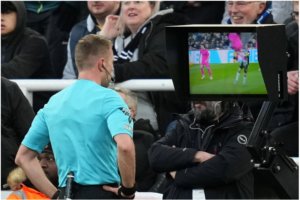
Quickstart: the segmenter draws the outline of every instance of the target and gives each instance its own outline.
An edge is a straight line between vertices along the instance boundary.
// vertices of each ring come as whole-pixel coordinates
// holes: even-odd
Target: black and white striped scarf
[[[142,28],[141,28],[139,32],[136,35],[124,49],[121,53],[122,54],[118,55],[117,51],[114,47],[113,49],[114,55],[114,62],[121,63],[130,62],[131,59],[135,50],[138,48],[139,42],[142,36],[145,32],[147,28],[146,26]]]

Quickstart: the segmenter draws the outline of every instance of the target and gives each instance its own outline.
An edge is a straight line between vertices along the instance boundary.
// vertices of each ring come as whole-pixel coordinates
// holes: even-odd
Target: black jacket
[[[28,101],[16,83],[10,81],[2,77],[1,78],[1,188],[6,183],[6,179],[10,171],[16,167],[15,161],[15,157],[17,153],[20,144],[23,139],[27,133],[35,116],[33,110]]]
[[[116,82],[120,82],[132,79],[158,79],[171,78],[165,56],[165,27],[172,25],[181,25],[186,23],[186,18],[179,14],[171,13],[163,15],[159,15],[150,20],[146,31],[141,38],[139,44],[138,59],[137,61],[120,64],[115,63],[114,66],[115,78]],[[175,92],[152,92],[151,94],[157,116],[159,125],[159,129],[162,137],[165,133],[166,128],[171,121],[171,113],[186,113],[191,107],[185,102],[179,102]]]
[[[181,116],[177,116],[178,122],[176,125],[165,137],[153,144],[148,152],[150,165],[156,172],[166,172],[177,171],[175,181],[167,172],[167,180],[163,198],[166,199],[192,199],[192,188],[204,188],[206,199],[241,199],[254,198],[254,185],[252,173],[253,164],[250,163],[251,157],[244,144],[250,133],[254,124],[249,122],[243,121],[239,108],[236,106],[231,109],[230,113],[225,115],[211,127],[209,126],[203,127],[199,124],[193,123],[194,119],[193,113]],[[193,163],[193,158],[198,150],[217,155],[212,158],[202,163]],[[206,131],[202,134],[197,128],[199,127]],[[176,148],[171,147],[175,144]]]
[[[151,133],[154,137],[154,141],[156,141],[161,138],[160,137],[159,134],[155,131],[150,123],[150,120],[149,119],[145,119],[141,118],[135,121],[134,122],[134,130],[140,130],[145,131]]]
[[[8,79],[42,79],[53,78],[53,74],[49,51],[46,41],[44,37],[38,33],[30,29],[25,27],[27,18],[25,4],[21,1],[10,1],[16,7],[17,13],[17,24],[15,30],[7,35],[1,37],[1,76],[2,76]],[[37,92],[33,94],[33,106],[36,113],[40,108],[42,108],[46,102],[47,103],[50,97],[54,93]]]
[[[10,79],[31,79],[52,78],[53,76],[52,67],[48,47],[45,38],[38,33],[30,29],[25,27],[26,23],[26,10],[25,6],[23,2],[11,1],[16,8],[17,12],[17,24],[15,30],[7,35],[1,37],[1,59],[1,73],[3,77]]]

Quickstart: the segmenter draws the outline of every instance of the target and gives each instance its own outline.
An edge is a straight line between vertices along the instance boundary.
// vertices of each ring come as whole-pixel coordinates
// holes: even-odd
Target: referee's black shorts
[[[72,187],[72,191],[73,195],[72,199],[119,199],[119,197],[112,192],[107,191],[103,189],[103,185],[87,185],[89,186],[81,185],[79,184],[74,182],[73,186]],[[65,191],[65,187],[61,188],[60,189],[59,187],[60,191],[59,199],[64,199]],[[118,187],[118,184],[105,184],[111,187]]]

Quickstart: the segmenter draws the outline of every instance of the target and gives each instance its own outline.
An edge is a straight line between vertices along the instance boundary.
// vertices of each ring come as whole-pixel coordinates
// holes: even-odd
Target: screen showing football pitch
[[[190,94],[219,94],[217,95],[227,94],[248,95],[267,94],[266,88],[259,64],[258,57],[257,47],[259,44],[257,40],[257,34],[252,32],[232,33],[226,32],[211,33],[196,32],[188,34],[189,60],[189,78]]]

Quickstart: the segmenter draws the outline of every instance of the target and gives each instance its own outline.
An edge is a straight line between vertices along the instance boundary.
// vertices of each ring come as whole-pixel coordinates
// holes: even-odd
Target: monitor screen
[[[267,90],[259,64],[258,59],[258,51],[257,32],[191,32],[188,33],[189,83],[189,87],[190,95],[248,95],[268,95]]]

